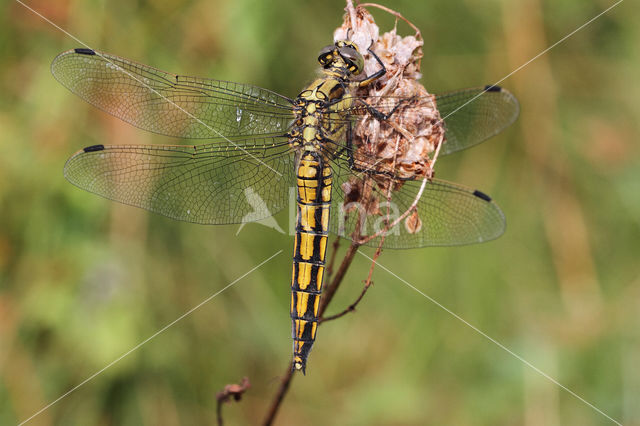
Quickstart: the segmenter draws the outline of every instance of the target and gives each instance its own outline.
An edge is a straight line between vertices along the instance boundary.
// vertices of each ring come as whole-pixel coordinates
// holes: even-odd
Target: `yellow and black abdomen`
[[[297,182],[297,219],[293,263],[291,309],[293,346],[294,356],[293,367],[304,372],[308,355],[315,339],[318,322],[318,312],[323,280],[327,244],[331,196],[332,173],[326,159],[317,151],[306,150],[301,153],[300,160],[296,170]]]

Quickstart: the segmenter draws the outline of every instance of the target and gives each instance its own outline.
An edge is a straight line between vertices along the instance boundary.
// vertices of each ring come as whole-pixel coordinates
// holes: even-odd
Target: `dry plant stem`
[[[433,176],[433,171],[437,160],[439,156],[441,145],[442,147],[442,143],[439,143],[436,148],[435,152],[432,159],[431,166],[430,176],[428,177],[432,178]]]
[[[278,391],[271,405],[263,423],[264,426],[268,426],[272,425],[275,418],[277,414],[279,408],[289,388],[293,375],[294,371],[292,361],[290,361],[289,365],[285,374],[281,381]]]
[[[422,36],[420,30],[410,21],[398,12],[381,5],[374,3],[363,3],[358,5],[358,7],[364,7],[362,8],[370,7],[374,7],[383,10],[399,19],[403,20],[406,23],[416,32],[416,37],[418,40],[422,40]],[[421,68],[421,63],[422,55],[418,60],[418,68]],[[352,2],[348,1],[349,5]],[[354,7],[351,5],[352,9]]]
[[[322,317],[327,307],[333,298],[345,275],[360,245],[360,244],[354,241],[350,244],[339,268],[336,273],[336,274],[331,283],[327,286],[323,295],[320,301],[318,316]]]
[[[358,220],[352,237],[352,241],[334,277],[324,291],[320,301],[318,317],[322,317],[332,299],[345,276],[347,271],[351,264],[360,245],[358,241],[360,238],[362,220]],[[276,415],[289,388],[293,377],[294,372],[291,361],[284,375],[277,393],[273,400],[266,417],[263,425],[267,426],[272,425]],[[365,179],[365,191],[370,190],[370,184]],[[333,253],[331,263],[333,268],[333,263],[335,259],[335,253]],[[334,242],[334,249],[338,247],[339,243]]]
[[[371,284],[369,281],[363,288],[361,293],[356,300],[343,311],[337,314],[328,317],[320,318],[320,323],[322,323],[340,318],[348,313],[353,312],[366,293]]]
[[[368,7],[373,7],[378,8],[385,11],[390,14],[402,20],[408,24],[416,33],[416,37],[421,39],[421,33],[419,29],[410,21],[398,12],[376,3],[362,3],[357,6],[365,8]],[[347,3],[351,3],[350,1]]]
[[[371,205],[367,204],[364,212],[360,212],[358,220],[351,238],[351,243],[349,246],[341,264],[331,282],[326,288],[322,297],[321,297],[318,316],[322,317],[328,305],[331,301],[343,279],[360,245],[361,233],[361,228],[363,221],[362,214],[365,214]],[[368,179],[364,179],[364,191],[367,198],[371,190],[371,181]]]
[[[418,203],[421,197],[425,187],[428,180],[426,177],[423,181],[419,191],[410,207],[401,215],[392,222],[393,223],[388,224],[382,229],[374,234],[370,235],[365,238],[362,238],[358,241],[360,245],[365,244],[375,238],[382,235],[383,236],[392,228],[398,224],[411,213],[416,210]]]
[[[248,378],[244,376],[240,383],[241,384],[232,384],[226,385],[222,391],[216,394],[217,406],[216,412],[217,418],[217,422],[218,426],[223,426],[222,405],[232,399],[236,401],[240,401],[243,395],[251,386]]]
[[[338,270],[335,276],[331,282],[327,287],[321,299],[318,316],[321,317],[334,296],[354,258],[360,246],[356,241],[352,241],[347,250]],[[294,374],[291,361],[282,379],[277,393],[265,418],[263,425],[267,426],[272,425],[276,415],[289,388]],[[323,320],[321,322],[340,317],[354,310],[357,305],[363,298],[372,283],[371,279],[375,261],[380,256],[382,241],[377,249],[364,287],[359,297],[343,312]],[[338,239],[334,244],[334,250],[339,246]],[[335,252],[331,261],[333,263],[335,259]],[[360,233],[359,228],[355,232]]]
[[[336,260],[337,253],[339,249],[340,243],[340,238],[335,238],[334,242],[333,243],[333,249],[330,260],[327,267],[326,271],[327,281],[329,281],[333,275],[335,262]]]
[[[345,315],[350,312],[354,312],[356,307],[363,298],[370,286],[373,284],[372,279],[372,275],[375,265],[376,261],[379,256],[381,252],[382,240],[381,242],[374,255],[367,279],[361,293],[356,300],[343,311],[341,313],[324,318],[320,318],[320,322],[324,322],[336,319],[341,317]]]
[[[330,302],[343,279],[360,245],[352,241],[345,256],[330,285],[328,285],[321,299],[318,316],[321,317],[326,308]],[[264,426],[272,425],[276,415],[289,388],[294,374],[291,361],[282,379],[277,393],[273,400],[263,424]]]
[[[223,426],[222,407],[222,403],[219,399],[217,402],[216,413],[217,421],[217,425],[219,426]]]

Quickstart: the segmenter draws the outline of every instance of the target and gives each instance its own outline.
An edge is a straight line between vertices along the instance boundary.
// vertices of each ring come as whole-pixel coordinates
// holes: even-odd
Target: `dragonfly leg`
[[[349,150],[348,151],[348,155],[347,155],[349,167],[352,169],[356,168],[355,167],[353,153],[353,141],[352,137],[353,135],[353,131],[351,122],[349,122],[347,127],[346,136],[347,145],[345,149]]]
[[[368,51],[376,60],[381,67],[378,71],[371,75],[364,78],[364,80],[358,82],[358,87],[364,87],[370,84],[381,77],[386,74],[386,68],[378,56],[369,48]]]
[[[411,102],[415,100],[416,96],[411,97],[399,100],[397,104],[393,107],[391,111],[387,113],[384,113],[381,111],[363,101],[364,107],[373,117],[380,121],[385,121],[389,119],[393,115],[397,109],[405,103]]]

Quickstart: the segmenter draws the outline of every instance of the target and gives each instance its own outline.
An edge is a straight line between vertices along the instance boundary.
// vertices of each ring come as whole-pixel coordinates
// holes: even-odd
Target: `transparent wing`
[[[475,145],[484,141],[499,133],[515,121],[519,113],[519,105],[517,99],[508,91],[498,86],[486,86],[477,88],[466,89],[436,96],[436,103],[440,116],[444,119],[446,130],[445,136],[446,140],[441,149],[440,155],[447,155]]]
[[[417,203],[417,210],[386,232],[383,247],[401,249],[434,246],[462,245],[482,242],[498,238],[505,230],[505,218],[499,207],[484,193],[453,183],[434,179],[425,185],[423,192]],[[350,240],[357,225],[359,211],[366,212],[365,219],[360,225],[360,235],[370,236],[386,228],[386,224],[392,222],[410,208],[414,202],[423,181],[403,181],[399,189],[392,191],[390,200],[384,187],[392,180],[384,175],[371,176],[353,172],[345,158],[338,158],[333,162],[334,184],[332,194],[331,231]],[[370,197],[361,197],[365,191],[362,179],[368,179],[372,184],[372,192]],[[366,245],[377,247],[380,242],[380,236],[369,241]],[[367,210],[366,203],[370,203]]]
[[[519,113],[519,105],[517,99],[505,89],[498,86],[485,86],[460,90],[435,96],[435,98],[421,98],[417,99],[393,97],[354,97],[349,107],[340,110],[346,112],[341,116],[336,117],[334,113],[340,109],[336,108],[325,116],[325,120],[336,123],[350,121],[356,126],[358,117],[370,113],[366,104],[372,106],[383,114],[387,114],[404,101],[418,106],[407,106],[393,113],[393,121],[400,123],[411,120],[402,120],[415,116],[423,116],[420,111],[421,105],[435,105],[445,124],[445,142],[442,147],[439,155],[447,155],[478,144],[499,133],[514,122]]]
[[[62,53],[53,60],[51,70],[55,78],[62,84],[87,102],[135,126],[155,133],[184,138],[226,138],[241,135],[284,133],[292,120],[291,100],[268,90],[245,84],[177,75],[162,71],[115,56],[87,49],[76,49]]]
[[[293,158],[285,137],[264,138],[236,139],[233,145],[221,140],[206,145],[188,146],[108,146],[98,145],[86,148],[73,155],[67,162],[64,169],[65,177],[74,185],[112,200],[146,209],[177,220],[205,224],[225,224],[255,221],[274,214],[287,205],[290,178],[293,174]]]

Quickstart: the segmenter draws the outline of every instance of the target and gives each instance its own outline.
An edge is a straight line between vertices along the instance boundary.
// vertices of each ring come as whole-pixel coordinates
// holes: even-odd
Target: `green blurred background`
[[[74,151],[91,144],[176,143],[132,127],[89,106],[57,83],[48,68],[56,54],[79,44],[19,4],[9,0],[0,8],[0,425],[22,421],[146,339],[154,333],[279,250],[281,254],[33,419],[32,425],[194,425],[215,423],[215,392],[247,375],[253,386],[240,403],[223,407],[227,424],[257,424],[263,417],[291,357],[289,298],[291,237],[251,223],[236,237],[237,226],[203,226],[181,223],[103,199],[73,187],[62,176],[63,163]],[[523,112],[514,126],[490,142],[438,162],[438,176],[485,190],[500,203],[508,219],[507,233],[497,241],[477,246],[383,252],[381,263],[623,424],[640,424],[640,178],[639,132],[640,8],[637,2],[626,1],[501,84],[517,95]],[[373,286],[355,313],[321,327],[306,377],[296,377],[276,424],[415,425],[596,425],[613,423],[391,276],[377,268]],[[318,49],[331,42],[333,29],[341,24],[344,1],[111,1],[33,0],[26,3],[92,47],[174,72],[251,83],[293,96],[313,77]],[[414,22],[424,35],[423,84],[435,93],[498,80],[612,4],[610,0],[460,0],[408,1],[385,2]],[[342,310],[359,294],[371,262],[358,255],[329,312]],[[379,26],[389,30],[394,21],[374,10]],[[277,216],[283,228],[288,224],[286,212]]]

